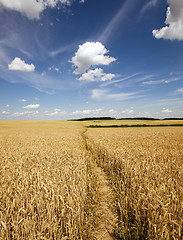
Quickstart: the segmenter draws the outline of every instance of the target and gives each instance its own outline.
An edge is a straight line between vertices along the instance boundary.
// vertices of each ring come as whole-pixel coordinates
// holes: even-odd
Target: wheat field
[[[73,127],[65,129],[65,125],[42,123],[44,124],[30,122],[22,125],[21,123],[9,123],[1,124],[0,133],[0,154],[1,158],[0,181],[0,203],[1,207],[0,212],[0,239],[4,240],[7,239],[79,239],[82,235],[85,216],[84,208],[85,206],[87,183],[86,160],[85,152],[82,145],[81,130]]]
[[[78,122],[64,122],[28,121],[6,122],[0,121],[0,128],[0,240],[36,240],[47,239],[51,240],[100,239],[92,234],[97,231],[103,220],[97,210],[100,206],[101,193],[98,173],[95,172],[96,162],[101,171],[108,176],[104,181],[111,187],[111,199],[114,199],[115,213],[117,217],[117,223],[113,230],[112,239],[174,239],[181,240],[183,235],[183,160],[183,127],[139,128],[107,128],[85,129],[91,122],[84,123]]]
[[[89,129],[87,133],[88,140],[88,144],[95,155],[98,156],[98,163],[109,175],[111,179],[111,183],[116,193],[116,205],[118,209],[119,220],[119,224],[116,230],[117,239],[182,239],[183,235],[183,151],[183,129],[178,127],[164,128],[136,128],[132,129],[128,128],[124,129]]]

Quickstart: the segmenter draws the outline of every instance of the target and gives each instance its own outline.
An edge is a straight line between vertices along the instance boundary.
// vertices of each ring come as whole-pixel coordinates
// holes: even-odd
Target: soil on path
[[[97,178],[98,183],[99,201],[100,203],[96,210],[96,214],[99,218],[99,222],[93,233],[93,238],[99,240],[109,240],[116,239],[111,235],[113,235],[115,227],[117,223],[117,215],[115,214],[114,201],[114,194],[111,187],[108,179],[106,174],[105,173],[102,168],[100,168],[94,161],[93,166],[93,170]]]

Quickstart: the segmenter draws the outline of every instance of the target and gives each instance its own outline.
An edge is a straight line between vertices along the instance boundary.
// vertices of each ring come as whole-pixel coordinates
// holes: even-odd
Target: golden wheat
[[[47,123],[46,127],[40,127],[39,124],[25,123],[25,126],[18,122],[18,126],[9,123],[5,126],[1,125],[0,132],[0,155],[1,159],[0,180],[0,239],[30,239],[81,239],[83,233],[83,229],[85,218],[85,213],[84,209],[87,193],[87,172],[85,153],[82,144],[81,129],[68,129],[64,130],[63,125],[60,130],[58,123],[57,125]]]
[[[182,239],[183,212],[183,170],[183,157],[182,153],[183,143],[183,129],[179,127],[163,128],[89,129],[83,135],[85,123],[55,122],[30,122],[0,122],[0,160],[1,164],[0,173],[0,240],[19,239],[17,240],[31,239],[63,239],[93,239],[93,230],[97,229],[99,218],[96,210],[100,204],[100,193],[97,185],[99,178],[94,169],[94,159],[109,174],[116,198],[116,208],[118,212],[118,226],[115,230],[114,236],[118,239]]]
[[[98,164],[108,172],[111,178],[111,182],[117,195],[116,203],[119,213],[119,226],[116,233],[119,239],[180,239],[183,235],[183,180],[183,156],[182,152],[183,146],[183,128],[170,127],[172,128],[160,128],[106,129],[89,129],[87,133],[88,143],[95,156],[98,156]]]

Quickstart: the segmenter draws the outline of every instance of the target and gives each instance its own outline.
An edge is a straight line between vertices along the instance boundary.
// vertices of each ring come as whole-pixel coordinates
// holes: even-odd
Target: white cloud
[[[53,8],[57,6],[58,3],[70,5],[71,1],[71,0],[31,0],[0,0],[0,8],[4,8],[6,9],[13,10],[17,11],[26,16],[30,19],[39,19],[40,15],[40,13],[44,10],[49,7]]]
[[[101,79],[102,81],[106,81],[111,80],[115,77],[115,74],[110,73],[106,74],[104,72],[104,74]]]
[[[21,60],[20,58],[16,57],[9,65],[8,63],[8,68],[9,70],[18,71],[29,72],[33,72],[35,70],[35,66],[32,64],[26,64],[25,61]]]
[[[177,89],[177,92],[181,94],[183,94],[183,88],[179,88],[181,89]]]
[[[11,106],[8,104],[4,107],[9,108]]]
[[[167,9],[166,19],[165,24],[167,25],[169,25],[164,27],[159,30],[153,30],[152,32],[155,38],[159,39],[162,38],[171,40],[175,40],[175,39],[179,40],[183,40],[183,1],[181,0],[168,0],[169,6]]]
[[[106,56],[104,55],[108,53],[108,51],[101,42],[85,42],[83,45],[79,45],[79,48],[75,55],[72,59],[72,61],[71,61],[76,68],[76,69],[74,72],[74,74],[81,74],[83,73],[92,66],[103,65],[108,65],[112,62],[116,60],[115,58],[108,56]]]
[[[101,89],[93,89],[92,92],[92,97],[93,99],[102,100],[109,100],[120,101],[130,99],[136,97],[137,97],[137,92],[125,93],[111,93],[107,90]]]
[[[2,113],[3,115],[7,115],[11,113],[8,111],[3,111]]]
[[[93,115],[101,113],[103,109],[101,108],[97,108],[99,109],[92,109],[80,110],[82,111],[77,110],[72,113],[74,115]]]
[[[55,66],[55,71],[57,71],[57,73],[60,69],[56,67]]]
[[[55,108],[54,111],[56,111],[60,112],[61,110],[57,108]]]
[[[145,111],[143,112],[138,112],[137,117],[151,117],[151,116],[150,112]]]
[[[16,112],[12,115],[17,116],[31,115],[35,115],[39,114],[39,111],[25,111],[23,112]]]
[[[134,113],[134,109],[132,107],[131,109],[127,109],[121,112],[127,114],[125,113],[130,114]]]
[[[20,102],[26,102],[28,100],[24,99],[19,99]]]
[[[46,113],[47,116],[54,116],[59,115],[60,112],[59,111],[55,111],[51,113]]]
[[[61,112],[61,110],[57,108],[55,108],[53,112],[45,111],[45,115],[50,116],[56,116],[65,114],[65,112]]]
[[[105,81],[110,80],[115,77],[115,74],[110,74],[112,73],[107,74],[103,72],[103,69],[99,68],[97,68],[93,70],[89,70],[87,73],[83,73],[81,77],[77,80],[82,80],[87,82],[100,81]]]
[[[22,108],[27,109],[38,109],[40,106],[40,104],[34,104],[36,105],[31,104],[29,105],[28,105]]]
[[[172,113],[172,110],[167,109],[163,109],[162,112],[163,113]]]
[[[107,112],[109,112],[109,114],[116,114],[118,112],[113,109],[111,109]]]

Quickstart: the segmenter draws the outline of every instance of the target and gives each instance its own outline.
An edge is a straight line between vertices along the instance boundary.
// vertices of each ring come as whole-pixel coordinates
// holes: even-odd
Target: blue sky
[[[142,0],[138,1],[130,0],[18,0],[0,0],[0,120],[62,120],[97,116],[126,117],[156,117],[160,118],[173,117],[183,117],[183,0]]]

